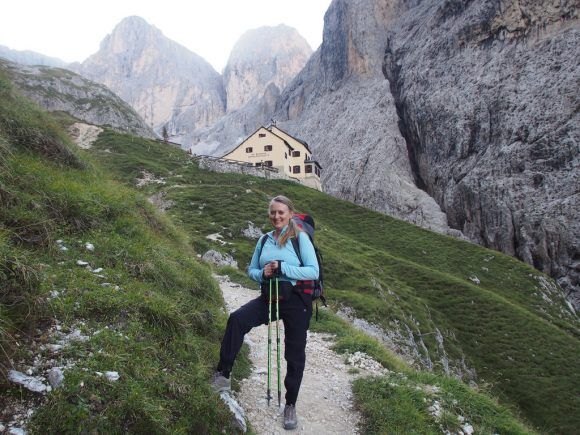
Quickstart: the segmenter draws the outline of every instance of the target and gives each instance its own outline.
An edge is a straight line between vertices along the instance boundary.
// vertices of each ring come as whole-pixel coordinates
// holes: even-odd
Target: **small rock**
[[[90,339],[89,338],[89,337],[82,334],[80,330],[78,329],[77,329],[67,336],[68,339],[72,341],[77,341],[84,342]]]
[[[473,275],[469,277],[470,280],[476,284],[480,284],[480,280],[474,275]]]
[[[24,429],[16,427],[11,427],[8,433],[11,435],[26,435],[27,433]]]
[[[242,235],[247,238],[252,239],[258,239],[262,236],[262,232],[259,228],[255,226],[253,222],[249,221],[248,222],[248,227],[242,230]]]
[[[212,263],[218,266],[229,266],[233,267],[237,269],[238,267],[237,261],[232,258],[229,254],[223,254],[217,251],[213,250],[209,250],[201,257],[204,261]]]
[[[103,268],[96,268],[98,269],[94,269],[92,272],[97,274],[98,273],[102,272],[103,270]]]
[[[57,388],[61,386],[64,380],[64,375],[61,369],[57,367],[54,367],[49,371],[48,376],[48,380],[52,388]]]
[[[79,266],[87,266],[89,263],[82,260],[77,260],[76,263]]]
[[[65,246],[61,246],[58,248],[62,251],[68,251],[68,248]]]
[[[470,435],[474,433],[474,427],[467,423],[461,427],[463,431],[466,435]]]
[[[93,244],[87,242],[85,245],[85,247],[87,250],[92,252],[95,249]]]
[[[13,382],[18,384],[33,392],[41,393],[46,391],[49,387],[42,382],[39,378],[28,376],[23,373],[19,372],[15,370],[10,370],[8,373],[8,379]]]
[[[108,380],[113,382],[118,380],[120,377],[119,373],[115,371],[108,371],[104,373],[104,375],[106,378]]]
[[[46,347],[47,348],[51,351],[56,353],[56,352],[60,351],[63,347],[62,345],[56,344],[47,344]]]

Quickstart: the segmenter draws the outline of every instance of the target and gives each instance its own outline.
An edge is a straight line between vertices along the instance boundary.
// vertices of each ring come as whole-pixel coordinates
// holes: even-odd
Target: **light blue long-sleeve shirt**
[[[294,286],[297,280],[313,280],[318,279],[319,273],[319,267],[314,248],[308,235],[302,231],[298,231],[300,253],[303,263],[301,267],[298,257],[294,250],[291,240],[288,239],[284,247],[280,246],[273,236],[273,230],[262,237],[268,237],[260,254],[260,249],[262,238],[258,241],[251,261],[248,267],[248,276],[253,280],[262,283],[264,279],[263,272],[265,265],[271,261],[278,260],[282,260],[281,267],[282,276],[278,280],[285,281],[290,281]],[[285,232],[287,227],[283,227],[282,234]]]

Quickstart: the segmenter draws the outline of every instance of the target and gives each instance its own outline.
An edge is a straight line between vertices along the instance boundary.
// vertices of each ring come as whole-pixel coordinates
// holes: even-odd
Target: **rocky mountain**
[[[334,0],[326,14],[323,44],[280,97],[275,116],[287,130],[307,140],[324,167],[323,182],[326,192],[422,225],[445,231],[446,223],[475,242],[514,255],[557,278],[577,305],[580,263],[578,206],[579,164],[579,106],[578,77],[580,53],[578,16],[575,2],[555,0],[446,1],[430,0],[420,1]]]
[[[25,50],[24,51],[11,49],[8,47],[0,45],[0,58],[3,58],[13,62],[25,65],[37,65],[66,68],[68,64],[60,59],[44,55],[33,51]]]
[[[127,102],[144,118],[147,123],[160,134],[165,125],[172,141],[181,142],[188,132],[211,125],[225,113],[226,102],[225,93],[221,77],[205,60],[177,43],[167,38],[156,28],[141,18],[133,16],[123,19],[102,42],[99,51],[84,61],[77,69],[82,75],[105,85]]]
[[[353,2],[333,2],[326,14],[322,45],[279,99],[275,117],[284,128],[307,141],[324,169],[322,179],[325,191],[333,195],[444,233],[452,232],[447,225],[447,218],[433,198],[415,184],[405,140],[398,128],[398,117],[389,85],[382,72],[382,59],[387,39],[386,29],[389,6],[377,1],[358,0]]]
[[[312,50],[304,38],[293,28],[282,24],[275,27],[263,27],[246,32],[238,41],[233,48],[223,74],[223,79],[227,102],[227,113],[215,124],[207,128],[195,131],[185,139],[184,144],[193,146],[192,151],[198,154],[207,154],[222,155],[231,150],[256,129],[270,120],[275,108],[276,101],[281,92],[303,68],[312,54]]]
[[[289,82],[300,72],[312,54],[312,50],[305,39],[293,28],[281,24],[276,27],[263,27],[246,32],[237,42],[233,48],[223,75],[227,98],[227,110],[231,111],[242,107],[256,97],[261,97],[264,91],[270,84],[274,84],[279,90],[284,89]]]
[[[109,126],[119,131],[130,133],[143,137],[152,138],[157,137],[143,120],[129,105],[103,85],[91,81],[69,70],[44,66],[26,66],[0,59],[0,70],[6,73],[22,93],[48,111],[64,111],[78,119],[88,123],[103,126]]]

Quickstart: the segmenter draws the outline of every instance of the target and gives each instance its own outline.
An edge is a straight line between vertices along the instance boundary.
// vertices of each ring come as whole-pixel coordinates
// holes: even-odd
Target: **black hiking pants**
[[[284,356],[287,363],[287,371],[284,383],[286,391],[285,399],[288,406],[296,403],[303,375],[305,364],[305,352],[307,333],[312,312],[312,301],[310,295],[292,292],[288,299],[279,302],[280,319],[284,322],[285,335],[284,340],[285,345]],[[249,302],[230,314],[227,324],[225,335],[222,341],[218,368],[225,376],[229,377],[235,359],[243,343],[244,336],[254,327],[268,323],[268,304],[261,296]],[[273,330],[272,341],[273,358],[275,359],[275,332]],[[272,319],[275,323],[276,313],[276,305],[272,303]]]

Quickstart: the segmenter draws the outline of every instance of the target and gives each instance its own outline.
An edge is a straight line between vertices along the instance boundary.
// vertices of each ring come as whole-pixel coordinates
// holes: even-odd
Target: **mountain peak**
[[[197,127],[204,127],[213,122],[222,115],[225,108],[225,98],[221,77],[208,62],[182,45],[168,38],[157,28],[138,16],[129,16],[120,21],[113,30],[101,43],[100,50],[84,61],[80,68],[83,75],[105,85],[130,104],[145,120],[150,126],[159,131],[175,117],[181,116],[190,120]],[[173,135],[179,134],[176,128],[169,132]]]
[[[234,46],[231,53],[228,61],[228,65],[242,61],[268,57],[272,57],[274,52],[279,53],[300,51],[309,57],[312,53],[312,49],[308,43],[300,34],[296,29],[282,23],[277,26],[264,26],[246,31],[239,39]]]
[[[154,26],[139,16],[130,16],[123,19],[116,25],[111,33],[105,37],[101,43],[100,48],[102,50],[112,49],[117,52],[129,49],[134,50],[144,47],[148,41],[157,40],[164,38],[162,32]]]
[[[227,110],[233,110],[241,107],[249,101],[263,93],[270,84],[274,84],[281,91],[305,65],[312,53],[312,49],[306,41],[297,30],[284,24],[276,26],[265,26],[250,30],[244,33],[236,43],[233,48],[224,72],[224,79],[227,95]]]
[[[123,18],[115,27],[112,33],[116,33],[120,32],[122,33],[138,31],[139,32],[149,32],[154,31],[157,33],[161,34],[160,30],[159,30],[153,25],[147,22],[146,20],[139,16],[134,15]]]

